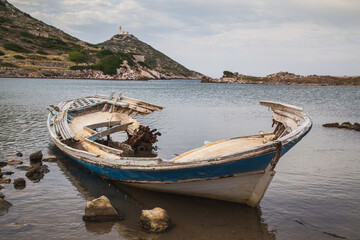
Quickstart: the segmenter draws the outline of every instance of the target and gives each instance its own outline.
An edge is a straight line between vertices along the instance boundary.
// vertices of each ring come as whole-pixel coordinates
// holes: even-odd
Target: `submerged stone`
[[[6,196],[2,193],[0,193],[0,199],[4,199],[5,197]]]
[[[49,156],[45,158],[42,160],[45,162],[55,162],[59,159],[55,156]]]
[[[0,215],[2,215],[8,211],[8,210],[12,205],[11,203],[1,198],[0,199]]]
[[[41,166],[38,166],[34,167],[27,171],[26,176],[29,179],[35,182],[37,182],[41,180],[44,176],[44,172],[42,167]]]
[[[92,201],[86,203],[85,215],[83,216],[83,220],[86,221],[98,221],[102,222],[109,221],[114,221],[121,220],[121,216],[119,216],[117,212],[113,206],[111,204],[109,200],[106,196],[102,196]]]
[[[30,161],[33,162],[40,162],[42,159],[43,155],[41,150],[40,150],[36,152],[35,152],[30,155]]]
[[[340,126],[339,123],[335,122],[337,123],[328,123],[321,125],[324,127],[339,127]]]
[[[142,229],[148,232],[153,233],[160,233],[165,231],[171,227],[171,220],[166,211],[167,210],[161,209],[163,208],[156,207],[156,208],[149,210],[142,210],[142,214],[140,218],[139,225]]]
[[[8,163],[6,162],[0,162],[0,168],[7,166]]]
[[[16,156],[21,157],[24,155],[22,153],[18,151],[16,154]]]
[[[25,179],[21,178],[18,178],[14,180],[13,185],[14,183],[14,188],[17,189],[24,189],[26,187],[26,183]]]
[[[14,159],[9,159],[8,161],[8,165],[12,165],[16,166],[23,163],[22,161]]]
[[[0,183],[10,183],[11,181],[11,179],[9,178],[1,178],[0,181]]]

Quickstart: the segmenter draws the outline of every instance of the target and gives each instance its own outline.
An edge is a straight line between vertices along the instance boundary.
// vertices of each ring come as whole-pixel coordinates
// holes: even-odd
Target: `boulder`
[[[121,216],[119,216],[117,212],[113,206],[111,204],[109,200],[106,196],[102,196],[92,201],[86,203],[85,215],[83,216],[83,220],[86,221],[100,221],[98,222],[114,221],[121,220]]]
[[[7,165],[11,165],[16,166],[23,163],[22,161],[14,159],[9,159],[7,163],[9,164]]]
[[[340,126],[339,123],[335,122],[337,123],[328,123],[321,125],[324,127],[339,127]]]
[[[58,160],[57,156],[49,156],[45,158],[42,160],[45,162],[56,162]]]
[[[6,196],[2,193],[0,193],[0,199],[4,199],[5,197]]]
[[[41,180],[44,176],[44,172],[42,167],[41,166],[38,166],[34,167],[27,171],[26,176],[29,179],[35,182],[37,182]]]
[[[24,189],[26,187],[26,183],[25,179],[21,178],[18,178],[14,180],[13,185],[14,183],[14,188],[17,189]]]
[[[6,162],[0,162],[0,168],[7,166],[8,163]]]
[[[30,164],[32,167],[41,166],[42,166],[43,162],[42,164],[42,161],[38,161],[40,162],[30,162]]]
[[[17,151],[16,156],[21,157],[24,155],[20,152],[18,152]]]
[[[30,155],[30,161],[33,162],[40,162],[42,159],[43,155],[41,150],[40,150],[36,152],[35,152]]]
[[[6,171],[1,173],[4,175],[11,175],[15,173],[11,171],[10,171]]]
[[[11,179],[9,178],[1,178],[0,181],[0,183],[10,183],[11,181]]]
[[[0,185],[0,190],[4,188],[4,187]]]
[[[141,228],[147,232],[154,233],[160,233],[165,231],[170,228],[172,224],[170,218],[165,210],[161,208],[157,207],[156,208],[149,210],[142,210],[142,214],[140,218],[139,225]]]

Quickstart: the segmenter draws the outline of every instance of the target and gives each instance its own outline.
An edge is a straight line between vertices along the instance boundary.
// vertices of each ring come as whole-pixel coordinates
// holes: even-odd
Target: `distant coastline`
[[[341,77],[337,76],[317,75],[311,75],[305,76],[297,75],[293,73],[283,72],[276,73],[268,75],[265,77],[258,77],[240,74],[236,72],[224,71],[223,76],[219,79],[212,78],[205,76],[202,77],[202,83],[220,83],[243,84],[260,84],[283,85],[301,85],[324,86],[360,86],[360,76],[345,76]]]

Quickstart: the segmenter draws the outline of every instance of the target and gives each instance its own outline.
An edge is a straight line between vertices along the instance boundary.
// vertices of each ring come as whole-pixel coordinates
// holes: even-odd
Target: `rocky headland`
[[[340,77],[334,76],[312,75],[305,76],[297,75],[293,73],[285,72],[281,72],[268,75],[264,77],[258,77],[240,74],[236,72],[234,73],[225,70],[223,75],[220,79],[216,79],[205,76],[202,77],[202,83],[228,83],[251,84],[261,84],[284,85],[317,85],[326,86],[330,85],[335,86],[360,86],[360,76],[344,76]]]
[[[0,21],[1,25],[0,32],[0,78],[60,78],[93,79],[132,80],[171,79],[199,79],[204,75],[188,69],[154,48],[140,40],[128,32],[120,31],[108,40],[97,44],[91,44],[76,38],[56,28],[36,19],[16,8],[5,0],[0,0]]]

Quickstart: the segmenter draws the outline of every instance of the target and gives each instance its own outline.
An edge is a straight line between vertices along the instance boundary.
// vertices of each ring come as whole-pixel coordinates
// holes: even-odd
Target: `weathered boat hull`
[[[81,150],[73,148],[61,141],[54,126],[54,115],[51,113],[48,118],[48,127],[51,139],[57,147],[79,164],[94,173],[109,180],[115,181],[135,187],[156,191],[210,198],[247,204],[251,206],[257,206],[263,197],[275,173],[274,169],[281,156],[283,155],[304,137],[310,130],[312,125],[310,119],[304,115],[302,124],[293,131],[288,134],[268,143],[248,149],[190,162],[167,162],[157,158],[132,158],[120,157],[117,159],[105,159],[91,153]],[[279,110],[279,115],[284,113]],[[289,126],[294,123],[289,122]]]

